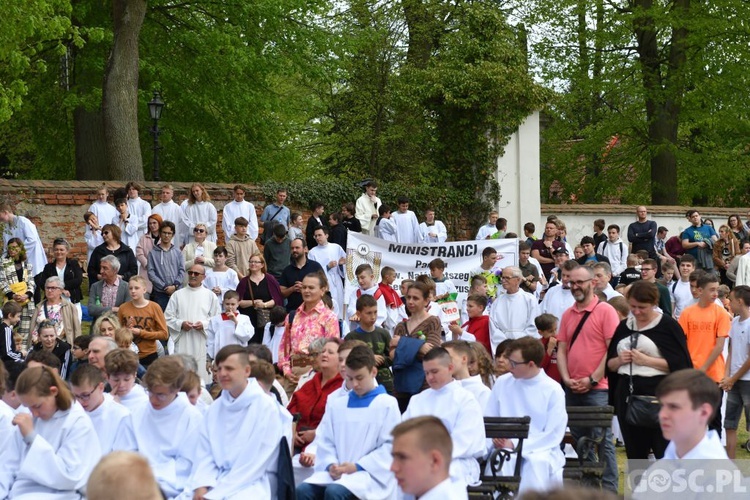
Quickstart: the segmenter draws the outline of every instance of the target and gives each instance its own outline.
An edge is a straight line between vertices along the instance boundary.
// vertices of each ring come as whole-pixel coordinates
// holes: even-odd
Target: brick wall
[[[71,243],[70,258],[78,258],[82,263],[86,260],[87,249],[84,237],[85,224],[82,218],[87,209],[96,199],[95,192],[102,185],[101,181],[18,181],[0,180],[0,198],[9,201],[14,207],[16,214],[27,217],[35,223],[48,255],[51,259],[51,243],[55,238],[64,237]],[[221,228],[222,210],[225,204],[233,200],[232,184],[203,183],[218,211],[218,239],[223,242],[223,232]],[[267,202],[260,189],[249,185],[244,199],[254,204],[259,218]],[[154,205],[159,203],[160,189],[164,182],[145,182],[141,197]],[[175,202],[180,203],[185,199],[192,183],[184,183],[172,182],[175,192]],[[105,183],[110,191],[110,201],[113,190],[124,187],[124,182],[109,181]],[[304,216],[309,216],[309,210]],[[292,210],[299,208],[292,206]]]

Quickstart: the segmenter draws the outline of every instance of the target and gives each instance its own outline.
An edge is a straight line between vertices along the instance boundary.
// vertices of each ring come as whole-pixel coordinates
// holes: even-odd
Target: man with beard
[[[291,246],[291,255],[292,263],[284,269],[279,279],[279,283],[282,295],[286,300],[286,309],[290,313],[289,324],[291,324],[293,319],[293,315],[296,310],[302,303],[302,297],[301,293],[302,285],[302,279],[307,275],[319,270],[323,270],[322,266],[318,263],[307,258],[307,247],[304,238],[297,238],[292,241]]]

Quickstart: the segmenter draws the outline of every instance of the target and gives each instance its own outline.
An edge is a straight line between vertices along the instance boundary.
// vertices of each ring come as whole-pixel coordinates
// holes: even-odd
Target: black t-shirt
[[[305,263],[301,269],[292,263],[283,270],[278,282],[281,287],[292,287],[297,281],[301,281],[307,275],[319,270],[323,270],[322,266],[318,263],[307,258]],[[295,292],[287,297],[286,309],[291,312],[297,309],[303,303],[301,293]]]
[[[636,281],[641,279],[641,274],[639,270],[633,267],[627,267],[620,275],[620,279],[618,284],[628,285]]]

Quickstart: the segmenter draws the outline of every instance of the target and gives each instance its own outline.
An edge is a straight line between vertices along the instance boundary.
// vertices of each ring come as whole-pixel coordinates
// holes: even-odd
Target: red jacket
[[[489,322],[489,316],[481,315],[480,316],[468,319],[470,320],[463,325],[467,332],[472,334],[476,337],[476,341],[483,345],[487,350],[491,357],[495,357],[490,343]]]
[[[557,364],[557,347],[554,348],[551,355],[547,353],[547,349],[549,341],[549,338],[542,338],[541,341],[545,350],[545,354],[541,366],[549,377],[557,381],[557,382],[561,382],[561,378]]]
[[[313,377],[298,390],[293,393],[292,398],[286,409],[292,414],[299,413],[301,417],[297,425],[297,430],[305,430],[316,429],[322,419],[324,413],[328,395],[341,387],[343,380],[339,372],[323,386],[321,388],[322,377],[322,373],[318,372]]]

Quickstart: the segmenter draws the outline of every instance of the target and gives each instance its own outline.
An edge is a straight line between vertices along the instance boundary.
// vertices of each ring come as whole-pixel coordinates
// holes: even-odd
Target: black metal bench
[[[604,438],[607,428],[611,428],[614,410],[612,406],[599,406],[595,407],[581,406],[570,406],[566,408],[568,416],[568,427],[585,430],[601,429],[595,436],[582,436],[576,442],[568,432],[562,444],[569,442],[574,445],[578,458],[567,458],[562,477],[567,481],[575,482],[588,487],[600,488],[605,467],[604,450]],[[586,460],[591,451],[595,453],[596,461]]]
[[[525,417],[484,417],[485,432],[487,439],[499,438],[518,439],[517,443],[513,450],[501,449],[494,449],[486,460],[480,460],[480,485],[468,487],[469,499],[515,498],[520,484],[523,443],[528,436],[530,423],[530,417]],[[503,475],[501,470],[504,464],[510,461],[515,455],[516,459],[513,475]],[[490,473],[486,474],[488,467]]]

